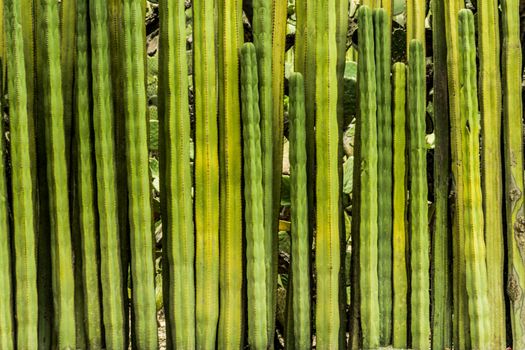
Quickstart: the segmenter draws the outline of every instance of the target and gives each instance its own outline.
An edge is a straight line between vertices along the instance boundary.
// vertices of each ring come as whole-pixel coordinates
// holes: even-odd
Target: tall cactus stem
[[[409,45],[413,39],[419,40],[422,44],[424,52],[425,50],[425,29],[426,7],[426,1],[414,0],[406,0],[406,24],[407,32],[406,36],[407,48],[407,56],[410,57],[410,50]]]

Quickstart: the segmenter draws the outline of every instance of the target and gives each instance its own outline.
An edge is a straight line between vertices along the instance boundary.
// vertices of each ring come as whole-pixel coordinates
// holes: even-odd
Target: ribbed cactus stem
[[[236,0],[218,0],[218,28],[220,40],[218,44],[219,80],[219,134],[220,188],[220,300],[218,340],[218,349],[240,349],[242,340],[242,317],[243,252],[242,203],[241,180],[242,168],[241,145],[241,121],[239,99],[239,52],[242,41],[242,1]]]
[[[291,273],[293,281],[292,288],[288,290],[292,292],[291,312],[293,316],[293,349],[311,349],[310,312],[310,278],[309,273],[310,247],[308,233],[308,203],[304,199],[307,195],[306,148],[304,80],[300,73],[292,73],[289,79],[290,88],[289,92],[290,104],[289,114],[290,122],[289,136],[290,140],[290,179],[291,213],[291,247],[292,251],[291,264]]]
[[[131,266],[131,274],[133,282],[133,307],[135,344],[137,348],[153,349],[157,347],[157,330],[153,256],[152,213],[150,195],[149,172],[149,162],[147,138],[145,75],[145,26],[143,16],[143,4],[141,0],[125,0],[122,4],[123,32],[123,63],[127,164],[128,184]],[[185,170],[181,170],[182,177]]]
[[[430,345],[430,297],[429,293],[430,271],[429,255],[430,251],[430,241],[428,219],[427,179],[425,127],[426,111],[425,103],[426,99],[426,76],[424,51],[421,41],[413,39],[410,44],[408,79],[408,122],[409,136],[410,188],[409,215],[410,227],[411,295],[411,323],[412,347],[416,349],[428,349]]]
[[[265,265],[266,254],[264,218],[264,210],[261,201],[263,190],[262,182],[263,176],[261,157],[261,133],[259,123],[260,119],[257,66],[255,47],[252,43],[245,43],[241,49],[241,90],[244,154],[244,174],[246,242],[246,261],[248,312],[248,343],[251,349],[262,350],[267,349],[268,345],[267,322],[266,284]]]
[[[339,293],[339,276],[341,265],[340,236],[341,213],[340,208],[339,165],[339,126],[337,112],[338,97],[337,66],[336,15],[336,2],[332,0],[317,1],[316,20],[316,30],[317,34],[315,50],[316,60],[316,128],[315,132],[317,169],[316,174],[316,260],[317,282],[316,289],[317,293],[316,314],[317,347],[327,349],[338,347],[340,327]]]
[[[359,182],[355,199],[357,210],[356,230],[359,234],[359,259],[359,285],[362,344],[363,348],[370,349],[379,347],[380,335],[380,318],[378,290],[378,254],[377,245],[378,239],[377,166],[378,158],[377,154],[376,89],[376,75],[374,33],[372,11],[368,6],[362,6],[358,11],[359,34],[358,91],[358,117],[356,127],[356,136],[357,152],[354,164],[355,177]]]
[[[425,50],[425,29],[426,7],[426,2],[418,0],[406,0],[406,21],[407,35],[406,39],[407,43],[407,56],[410,57],[410,50],[409,45],[413,39],[419,40],[422,44],[424,52]]]
[[[485,259],[486,255],[483,226],[484,220],[483,214],[479,149],[480,123],[477,94],[476,55],[474,18],[471,10],[461,10],[458,17],[460,58],[459,63],[461,94],[460,92],[462,137],[461,141],[464,169],[464,205],[459,209],[464,211],[465,225],[465,242],[464,251],[466,262],[466,283],[468,298],[468,305],[470,324],[471,346],[476,349],[490,349],[489,343],[490,339],[487,273]]]
[[[99,231],[100,259],[100,271],[102,292],[103,318],[107,347],[118,347],[125,346],[125,335],[123,329],[125,323],[124,314],[124,304],[122,298],[122,285],[120,253],[119,225],[126,225],[118,222],[118,205],[115,162],[114,119],[112,100],[112,88],[110,70],[110,56],[108,24],[108,9],[106,0],[94,0],[89,2],[91,30],[91,71],[92,77],[94,145],[96,168],[97,199]],[[80,115],[77,121],[89,126],[89,122],[81,119],[85,115]],[[77,103],[82,102],[78,98],[87,98],[82,93],[77,93]],[[86,137],[86,130],[82,130],[82,136]],[[86,166],[84,161],[81,166]]]
[[[377,166],[378,172],[378,259],[381,263],[378,266],[379,290],[380,324],[380,345],[385,346],[390,344],[392,328],[392,175],[392,124],[391,101],[391,83],[390,76],[391,64],[389,18],[384,9],[375,9],[373,13],[375,44],[377,100],[377,138],[378,160]]]
[[[194,66],[195,115],[196,119],[195,142],[195,168],[199,170],[195,172],[195,214],[196,236],[196,306],[195,312],[196,318],[196,344],[199,349],[216,349],[217,324],[219,315],[219,172],[217,106],[216,50],[214,16],[214,2],[205,0],[195,0],[193,4],[194,22],[194,60],[201,63]],[[181,71],[182,76],[186,75]]]
[[[393,291],[393,314],[392,345],[396,348],[402,349],[407,347],[408,325],[407,321],[408,317],[407,305],[408,297],[408,284],[406,250],[407,246],[407,206],[406,185],[407,181],[406,132],[406,65],[399,62],[394,64],[392,70],[393,92],[393,189],[392,235],[393,263],[392,269]]]
[[[523,291],[525,287],[525,269],[523,247],[523,243],[525,215],[523,205],[524,180],[523,175],[523,144],[522,105],[522,54],[520,42],[520,31],[519,0],[506,0],[501,2],[502,14],[502,35],[503,99],[505,167],[505,188],[507,235],[508,271],[507,293],[510,300],[510,313],[512,329],[513,349],[525,348],[525,328],[524,305],[525,295]]]

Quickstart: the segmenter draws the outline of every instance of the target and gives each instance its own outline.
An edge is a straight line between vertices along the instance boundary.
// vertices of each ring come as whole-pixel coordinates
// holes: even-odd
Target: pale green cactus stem
[[[486,252],[483,227],[484,219],[483,215],[481,181],[479,149],[480,123],[477,92],[476,54],[474,16],[470,10],[460,10],[458,18],[460,61],[459,59],[460,95],[462,137],[461,142],[464,170],[464,202],[460,210],[464,210],[465,226],[465,239],[464,252],[466,260],[466,285],[467,289],[471,344],[474,349],[490,349],[489,312],[488,292],[486,262]]]
[[[448,200],[449,202],[450,164],[450,145],[447,76],[447,51],[445,31],[440,29],[445,21],[444,1],[432,1],[432,34],[434,74],[434,92],[433,96],[435,145],[434,152],[434,194],[435,202],[434,225],[432,245],[432,267],[433,271],[432,278],[432,347],[436,349],[452,348],[452,292],[450,274],[449,242],[451,238]]]
[[[219,313],[219,167],[218,144],[218,129],[217,118],[218,106],[217,97],[216,48],[214,18],[214,2],[205,0],[195,0],[193,4],[194,36],[194,62],[200,63],[194,65],[195,114],[196,118],[195,144],[195,206],[196,244],[196,307],[195,311],[196,319],[196,344],[199,349],[216,349],[216,338]],[[181,71],[182,76],[186,75]]]
[[[140,349],[155,349],[157,345],[157,329],[153,257],[152,213],[150,195],[149,173],[148,140],[146,113],[145,68],[145,26],[143,16],[143,5],[141,0],[127,0],[122,3],[123,33],[123,65],[126,137],[130,238],[131,263],[133,310],[135,346]]]
[[[353,208],[356,213],[353,218],[354,224],[353,237],[358,240],[358,251],[359,275],[359,290],[354,289],[353,293],[359,293],[361,327],[362,337],[362,348],[371,349],[379,347],[380,339],[380,318],[378,288],[378,249],[377,245],[378,235],[377,164],[378,158],[377,154],[376,89],[376,76],[374,34],[372,11],[369,7],[363,6],[358,9],[359,36],[358,87],[358,114],[356,128],[356,151],[354,165],[354,179],[357,180]]]
[[[428,211],[426,163],[426,151],[425,128],[426,110],[425,106],[426,96],[426,79],[424,50],[422,44],[419,40],[413,39],[410,44],[408,79],[408,92],[407,96],[408,104],[409,151],[410,179],[409,191],[410,195],[409,206],[410,236],[411,294],[410,300],[411,308],[411,323],[412,347],[416,349],[428,349],[430,345],[430,297],[429,293],[430,281],[430,264],[429,260],[430,250],[430,240],[428,220]]]
[[[393,92],[393,207],[393,231],[392,235],[393,261],[392,271],[393,289],[393,315],[392,344],[395,348],[402,349],[408,347],[407,339],[408,333],[408,310],[407,306],[408,298],[408,284],[406,252],[407,248],[407,191],[407,184],[406,129],[406,65],[399,62],[394,64],[392,70]]]
[[[218,44],[219,80],[219,139],[220,181],[220,306],[219,316],[218,349],[239,349],[242,345],[242,318],[243,312],[242,303],[243,261],[242,214],[242,199],[241,182],[242,168],[241,145],[241,122],[239,98],[239,52],[243,39],[242,34],[242,2],[238,0],[219,0],[218,5],[219,13],[218,28],[220,40]]]
[[[267,311],[268,305],[266,301],[266,274],[265,264],[266,254],[264,218],[264,210],[261,201],[263,190],[262,182],[263,176],[261,157],[261,140],[258,83],[257,63],[255,46],[251,43],[245,43],[241,49],[241,94],[244,149],[244,182],[246,241],[247,306],[248,310],[248,344],[251,349],[262,350],[267,349],[269,345],[267,330]]]
[[[52,0],[39,0],[39,29],[44,40],[42,44],[42,62],[47,62],[42,67],[41,83],[44,93],[43,100],[43,117],[45,121],[48,195],[50,213],[52,276],[52,280],[54,304],[54,324],[56,335],[56,347],[60,349],[76,348],[75,318],[73,259],[72,253],[68,190],[68,180],[65,143],[62,85],[62,77],[60,61],[59,15],[57,2]]]
[[[310,247],[308,233],[308,202],[303,199],[307,196],[306,149],[305,107],[304,92],[304,79],[300,73],[292,73],[289,79],[290,89],[289,95],[290,99],[290,108],[289,112],[290,124],[290,175],[291,219],[292,223],[291,242],[292,255],[291,260],[291,272],[293,283],[289,290],[292,294],[291,304],[287,305],[293,318],[292,324],[293,330],[293,344],[287,343],[287,348],[302,349],[311,349],[310,310]]]
[[[317,169],[316,174],[316,262],[317,280],[316,289],[317,293],[316,314],[317,347],[324,349],[338,348],[339,344],[339,334],[341,325],[339,305],[339,277],[341,265],[340,228],[341,221],[339,175],[339,127],[337,111],[338,102],[336,15],[336,2],[332,0],[317,1],[316,20],[316,31],[319,35],[316,39],[315,51],[316,59],[316,92],[315,96],[316,110],[316,128],[315,132]]]
[[[452,253],[454,262],[453,269],[453,315],[453,344],[457,344],[458,348],[470,348],[470,343],[468,311],[465,281],[464,231],[464,222],[463,211],[458,209],[463,205],[463,170],[461,159],[460,107],[459,100],[460,89],[459,80],[459,64],[458,19],[457,15],[459,10],[464,7],[464,2],[457,0],[444,0],[445,26],[447,53],[447,69],[449,105],[451,165],[452,175],[454,209],[452,220]]]
[[[378,160],[377,166],[378,172],[378,261],[382,262],[378,264],[380,319],[380,344],[385,347],[391,343],[392,323],[392,203],[392,125],[391,98],[391,82],[390,78],[391,64],[390,20],[387,13],[384,9],[375,9],[373,13],[375,41],[376,78],[377,94],[377,138]]]

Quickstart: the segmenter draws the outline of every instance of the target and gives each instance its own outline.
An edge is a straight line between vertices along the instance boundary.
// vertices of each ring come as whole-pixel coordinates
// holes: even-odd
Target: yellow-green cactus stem
[[[198,349],[216,349],[216,338],[219,313],[219,170],[217,114],[218,110],[217,98],[216,47],[214,17],[214,1],[196,0],[193,2],[194,40],[194,63],[194,82],[196,127],[195,134],[195,207],[196,242],[196,305],[195,313],[196,317],[196,342]],[[186,75],[181,71],[182,76]],[[185,45],[185,35],[183,39]]]
[[[409,204],[410,240],[411,292],[410,302],[411,308],[411,323],[412,347],[416,349],[428,349],[430,345],[430,297],[429,293],[430,281],[430,264],[429,260],[430,248],[430,240],[428,218],[427,179],[425,126],[426,112],[425,104],[426,98],[426,85],[425,80],[426,76],[424,51],[422,43],[414,38],[410,44],[408,79],[408,91],[407,95],[408,107],[410,181],[409,188],[410,197]]]
[[[124,88],[126,143],[128,184],[131,266],[131,274],[133,282],[132,296],[135,345],[140,349],[155,349],[157,345],[157,329],[153,256],[152,216],[150,194],[148,144],[145,80],[145,27],[141,0],[126,0],[122,3],[123,33],[123,64]]]
[[[269,345],[267,326],[267,310],[269,306],[266,301],[266,276],[265,259],[267,259],[265,242],[264,211],[261,201],[263,190],[263,175],[261,157],[262,148],[261,141],[258,82],[257,63],[255,46],[251,43],[245,43],[241,49],[241,93],[243,130],[244,182],[246,241],[247,304],[248,310],[247,320],[248,324],[248,344],[251,349],[262,350],[267,349]]]
[[[393,262],[392,270],[393,292],[393,305],[392,344],[395,348],[402,349],[408,347],[407,339],[408,333],[408,310],[407,306],[408,296],[408,281],[406,253],[407,249],[407,186],[407,182],[406,131],[406,65],[399,62],[394,64],[392,70],[393,92],[393,186],[392,236]]]
[[[239,100],[239,51],[243,40],[242,17],[242,2],[238,0],[218,0],[218,30],[220,39],[218,44],[219,80],[219,150],[220,172],[220,300],[218,340],[218,349],[239,349],[242,345],[242,321],[243,310],[242,295],[243,271],[242,196],[241,186],[242,178],[241,135],[241,120]]]
[[[426,1],[414,0],[406,0],[406,24],[407,32],[406,36],[407,46],[407,56],[410,57],[410,51],[409,47],[411,40],[415,39],[421,41],[424,52],[425,50],[425,29],[426,7]]]

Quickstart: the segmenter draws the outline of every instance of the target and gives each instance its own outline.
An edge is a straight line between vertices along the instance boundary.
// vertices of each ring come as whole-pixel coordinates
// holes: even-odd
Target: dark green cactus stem
[[[17,336],[16,343],[20,348],[37,348],[38,310],[36,264],[36,248],[35,213],[33,204],[34,192],[30,154],[28,103],[23,31],[21,27],[22,15],[22,7],[19,0],[7,0],[1,5],[5,6],[5,24],[6,56],[1,56],[7,60],[8,72],[8,87],[10,111],[10,139],[12,186],[13,242],[15,259],[14,272],[17,287],[13,294],[15,299]],[[7,212],[7,189],[5,181],[4,158],[4,129],[0,126],[0,179],[1,207],[0,212],[1,232],[8,235],[1,239],[2,273],[2,288],[5,292],[0,303],[0,330],[0,348],[12,349],[14,345],[11,306],[12,295],[11,284],[9,230]],[[0,83],[0,103],[3,98],[3,84]],[[0,76],[6,73],[0,70]]]
[[[323,0],[317,2],[316,21],[316,31],[319,35],[316,39],[315,53],[316,57],[316,132],[315,136],[317,169],[316,174],[317,183],[316,188],[316,260],[317,282],[316,289],[317,293],[316,314],[317,347],[324,349],[337,348],[339,344],[340,321],[339,298],[339,276],[341,265],[340,236],[341,213],[340,208],[339,167],[339,126],[337,113],[338,101],[336,21],[336,9],[334,0]]]
[[[123,52],[124,60],[123,65],[127,162],[130,234],[131,268],[131,274],[133,281],[133,310],[135,346],[141,349],[153,349],[157,347],[157,330],[153,256],[152,214],[150,198],[149,167],[147,136],[145,76],[145,27],[141,0],[127,0],[122,3],[123,31]]]
[[[406,195],[407,189],[406,184],[407,180],[406,133],[406,65],[399,62],[394,64],[392,69],[393,91],[393,196],[392,228],[393,258],[392,274],[393,286],[393,315],[392,344],[394,348],[403,349],[408,347],[407,341],[408,331],[408,313],[407,309],[408,287],[407,264],[406,254],[407,248],[407,212]]]
[[[457,344],[459,349],[470,348],[469,324],[465,277],[464,232],[464,222],[463,211],[458,209],[463,205],[463,168],[461,164],[461,138],[459,97],[460,93],[459,76],[458,19],[457,15],[459,10],[464,7],[464,2],[456,0],[444,0],[445,16],[445,26],[447,53],[447,68],[449,107],[450,131],[452,181],[453,187],[452,191],[453,195],[454,210],[452,220],[452,252],[454,264],[453,269],[453,298],[454,302],[453,309],[453,344]]]
[[[498,0],[491,1],[480,1],[478,5],[478,24],[479,60],[479,94],[481,113],[481,126],[483,145],[481,149],[483,166],[481,167],[482,173],[483,207],[485,240],[490,249],[487,249],[487,257],[488,295],[491,305],[491,315],[489,320],[490,348],[495,349],[506,348],[504,285],[503,277],[504,272],[503,197],[503,176],[502,167],[490,165],[495,164],[502,164],[501,147],[501,114],[502,98],[501,94],[499,21]]]
[[[356,127],[356,142],[358,150],[354,163],[355,177],[358,181],[356,197],[353,201],[357,203],[356,230],[359,234],[359,282],[360,310],[362,337],[362,348],[371,349],[379,347],[380,335],[380,318],[378,290],[378,253],[377,249],[378,231],[377,176],[377,135],[376,112],[376,76],[374,34],[372,11],[368,6],[362,6],[358,11],[359,32],[358,97],[358,117]]]
[[[290,140],[290,172],[291,220],[292,224],[291,241],[292,256],[291,267],[293,282],[291,292],[293,296],[289,311],[293,316],[293,349],[311,349],[310,312],[310,247],[308,233],[308,203],[303,199],[307,196],[306,149],[305,107],[304,92],[304,79],[300,73],[292,73],[289,79],[290,88],[289,92],[290,104],[289,114],[290,122],[289,136]]]
[[[220,205],[220,301],[218,340],[218,349],[239,349],[242,345],[242,292],[243,268],[241,263],[243,259],[242,242],[242,206],[241,179],[242,169],[241,146],[241,121],[239,101],[239,69],[238,54],[243,39],[242,32],[242,2],[238,0],[220,0],[218,4],[219,52],[219,117]]]
[[[523,225],[524,219],[523,196],[524,188],[523,165],[522,86],[522,54],[520,42],[520,30],[519,1],[513,0],[506,0],[501,2],[502,14],[502,41],[503,112],[505,163],[505,191],[507,228],[508,274],[507,291],[510,301],[510,314],[512,329],[513,348],[517,349],[525,347],[525,321],[524,312],[525,266],[523,258]]]
[[[523,222],[525,221],[523,207],[523,160],[522,89],[521,83],[522,57],[520,39],[520,28],[519,1],[513,0],[506,0],[501,2],[501,8],[503,13],[501,26],[502,30],[503,101],[503,122],[505,153],[505,193],[507,228],[508,276],[507,291],[510,301],[510,316],[512,327],[512,349],[519,349],[525,347],[525,321],[522,316],[525,308],[525,295],[523,291],[525,287],[525,265],[523,261]]]
[[[392,328],[392,175],[392,124],[391,101],[391,89],[390,72],[391,68],[389,19],[388,15],[384,9],[375,9],[373,13],[375,41],[376,75],[377,97],[377,138],[378,160],[377,167],[379,176],[378,177],[378,258],[381,262],[378,266],[379,290],[380,324],[380,345],[385,346],[390,344]]]
[[[437,349],[452,348],[452,296],[450,272],[450,250],[449,245],[451,236],[448,204],[450,176],[450,149],[447,71],[447,51],[445,31],[440,29],[445,22],[444,7],[444,1],[432,1],[432,34],[434,74],[434,92],[433,96],[435,145],[434,154],[434,196],[435,200],[434,229],[432,243],[432,311],[432,348]]]
[[[75,348],[76,335],[75,330],[74,281],[70,223],[69,216],[68,179],[66,158],[61,68],[60,63],[60,48],[58,4],[52,0],[40,0],[39,29],[44,40],[42,48],[42,62],[46,62],[42,68],[42,87],[45,92],[43,100],[43,117],[45,121],[48,193],[50,213],[51,241],[51,255],[53,274],[52,278],[54,305],[54,323],[56,335],[56,347],[60,349]]]
[[[99,272],[97,234],[96,203],[94,181],[95,173],[93,154],[94,149],[91,143],[93,135],[90,102],[91,104],[90,72],[96,73],[94,68],[90,68],[88,4],[86,0],[77,0],[76,25],[77,29],[76,44],[75,91],[74,112],[76,117],[74,134],[75,138],[74,142],[78,160],[76,164],[76,186],[78,202],[79,229],[81,238],[81,251],[84,319],[83,321],[89,348],[94,349],[101,347],[102,343],[101,320],[102,322],[99,280]],[[108,340],[110,327],[105,332]],[[122,303],[119,314],[122,315]],[[91,35],[95,36],[96,32],[92,31]],[[112,287],[106,285],[106,289]],[[91,16],[92,21],[96,20]],[[111,280],[115,281],[112,275]],[[115,274],[119,274],[118,269]],[[106,296],[107,291],[103,291]]]
[[[219,167],[218,144],[217,106],[216,49],[214,19],[214,1],[196,0],[193,2],[194,38],[194,71],[195,111],[196,119],[195,142],[196,151],[195,156],[195,188],[196,259],[196,324],[196,344],[199,349],[215,349],[219,306]],[[180,76],[184,77],[186,73],[182,72]],[[185,36],[181,39],[185,43]]]
[[[92,60],[91,69],[93,77],[93,117],[95,158],[96,162],[97,197],[99,224],[99,241],[101,256],[100,272],[101,276],[103,315],[106,342],[109,347],[120,347],[125,346],[126,338],[123,327],[125,323],[124,303],[121,295],[122,285],[120,252],[119,225],[123,223],[118,222],[118,200],[116,179],[114,129],[114,117],[112,101],[112,88],[110,70],[110,55],[108,23],[108,9],[106,1],[96,0],[89,2],[90,11]]]
[[[428,210],[426,166],[426,152],[425,127],[426,107],[425,60],[423,47],[421,41],[413,39],[410,44],[408,79],[408,118],[409,140],[410,184],[409,188],[410,196],[409,206],[410,234],[411,288],[411,325],[412,347],[416,349],[428,349],[430,345],[430,302],[429,287],[430,277],[429,273],[430,269],[429,257],[430,251],[430,243],[428,219]]]
[[[258,84],[257,62],[255,46],[251,43],[245,43],[241,49],[241,90],[244,154],[244,174],[246,242],[247,305],[248,309],[248,344],[251,349],[262,350],[268,348],[267,320],[266,285],[265,264],[266,254],[264,218],[264,210],[261,201],[263,190],[262,182],[263,176],[261,157],[261,142]]]
[[[474,17],[470,10],[460,10],[458,17],[459,41],[460,56],[459,65],[461,93],[460,94],[462,135],[462,149],[464,173],[464,205],[459,209],[464,211],[465,225],[465,235],[466,283],[468,298],[468,305],[470,324],[471,344],[474,349],[490,349],[489,307],[486,263],[485,259],[486,255],[483,226],[484,220],[483,214],[479,150],[480,123],[477,94],[476,55]]]

